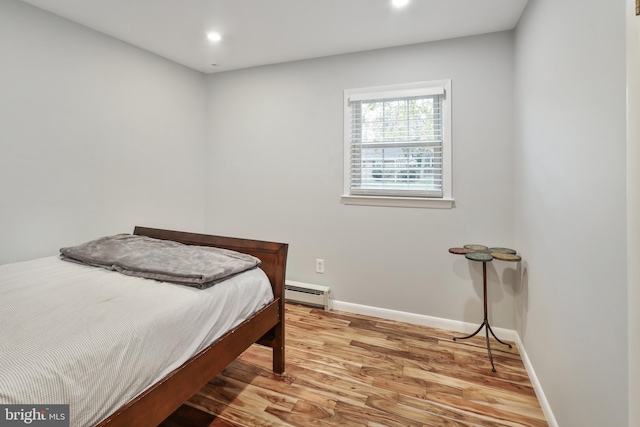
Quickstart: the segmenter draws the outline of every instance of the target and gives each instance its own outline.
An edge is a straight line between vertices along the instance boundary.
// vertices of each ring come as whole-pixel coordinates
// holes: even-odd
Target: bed
[[[45,354],[63,367],[54,369],[55,388],[77,394],[71,413],[82,410],[83,421],[75,425],[124,426],[157,426],[254,342],[273,348],[273,370],[277,373],[284,373],[284,281],[288,246],[285,244],[140,227],[136,227],[132,235],[184,244],[228,249],[260,258],[260,269],[250,270],[203,290],[128,276],[94,267],[80,266],[53,257],[33,261],[29,264],[2,266],[3,275],[23,273],[4,283],[14,283],[14,292],[26,292],[31,287],[15,288],[18,276],[26,281],[38,280],[61,294],[68,293],[68,301],[63,299],[64,304],[45,307],[43,311],[57,328],[68,321],[66,328],[79,331],[73,351],[52,341],[49,345],[56,348],[50,351],[33,351],[34,366],[39,367],[37,358]],[[0,378],[23,387],[24,396],[39,396],[38,375],[19,368],[7,369],[0,360]],[[63,355],[72,353],[74,358],[72,374],[85,382],[71,388]],[[99,324],[90,328],[75,320],[75,314],[108,322],[108,328]],[[123,326],[110,330],[114,312],[122,311]],[[198,323],[206,325],[213,323],[226,329],[201,332]],[[21,402],[7,400],[0,385],[0,403],[46,403],[29,401]],[[13,347],[5,341],[3,345],[6,359],[11,360]],[[111,366],[99,357],[113,358],[114,367],[97,370],[94,366]],[[47,342],[47,334],[39,333],[34,349],[39,350],[40,341]],[[16,321],[6,337],[16,336]],[[11,300],[11,287],[4,286],[5,295]],[[111,346],[118,350],[105,355]],[[95,305],[93,299],[96,292],[100,294]],[[96,412],[86,415],[94,405]],[[48,403],[71,403],[66,400]],[[112,318],[103,317],[103,311]],[[13,316],[21,312],[14,309]]]

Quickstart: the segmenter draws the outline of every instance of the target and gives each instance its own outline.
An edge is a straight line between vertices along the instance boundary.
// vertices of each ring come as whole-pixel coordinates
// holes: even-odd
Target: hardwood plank
[[[231,367],[225,370],[222,375],[231,378],[268,390],[312,403],[331,409],[335,406],[335,401],[316,392],[307,388],[298,386],[297,384],[293,384],[293,377],[287,374],[283,375],[281,379],[265,375],[260,375],[267,370],[242,361],[240,361]],[[256,371],[260,373],[257,376]]]
[[[415,408],[424,411],[447,418],[462,421],[473,425],[477,425],[485,427],[499,427],[512,426],[517,425],[507,421],[497,421],[488,417],[470,412],[464,411],[431,401],[426,398],[422,399],[418,399],[406,396],[400,396],[399,401],[400,404]]]
[[[482,336],[464,342],[452,342],[453,332],[347,313],[333,312],[288,303],[285,308],[287,349],[286,374],[278,375],[271,372],[271,350],[253,345],[190,400],[189,405],[211,414],[220,427],[238,426],[333,427],[337,426],[390,427],[410,426],[507,427],[543,427],[547,425],[517,349],[492,348],[497,372],[492,372]]]
[[[525,373],[521,373],[517,382],[503,379],[506,374],[500,372],[505,368],[495,373],[491,372],[491,364],[487,361],[483,361],[480,365],[453,363],[455,364],[439,364],[435,362],[425,362],[408,359],[401,359],[393,356],[389,356],[390,359],[395,360],[397,364],[401,364],[404,367],[412,367],[437,374],[444,377],[437,381],[444,381],[445,377],[451,377],[458,380],[463,380],[476,385],[495,386],[516,393],[522,393],[535,397],[535,393]],[[376,367],[367,369],[380,369]],[[376,376],[373,372],[368,374]],[[521,379],[523,375],[525,379]]]

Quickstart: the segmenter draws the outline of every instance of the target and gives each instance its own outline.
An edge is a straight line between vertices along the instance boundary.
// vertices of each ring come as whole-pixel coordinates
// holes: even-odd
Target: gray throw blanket
[[[60,249],[62,259],[112,270],[128,275],[190,286],[203,289],[241,272],[257,267],[260,263],[259,259],[249,255],[223,249],[210,247],[186,245],[176,242],[126,234],[121,234],[101,238],[75,246]]]

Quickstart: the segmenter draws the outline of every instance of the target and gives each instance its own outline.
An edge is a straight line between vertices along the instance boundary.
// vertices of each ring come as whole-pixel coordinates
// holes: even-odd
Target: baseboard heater
[[[285,280],[285,300],[292,302],[324,308],[325,312],[331,310],[330,303],[330,288],[326,286],[304,283],[295,281]]]

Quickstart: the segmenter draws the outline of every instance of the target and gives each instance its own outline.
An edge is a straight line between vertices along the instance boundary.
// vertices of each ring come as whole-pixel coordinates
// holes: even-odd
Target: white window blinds
[[[436,197],[443,197],[443,103],[445,99],[444,87],[428,87],[403,90],[350,94],[348,100],[350,118],[348,136],[350,140],[349,169],[350,194],[357,195]]]

